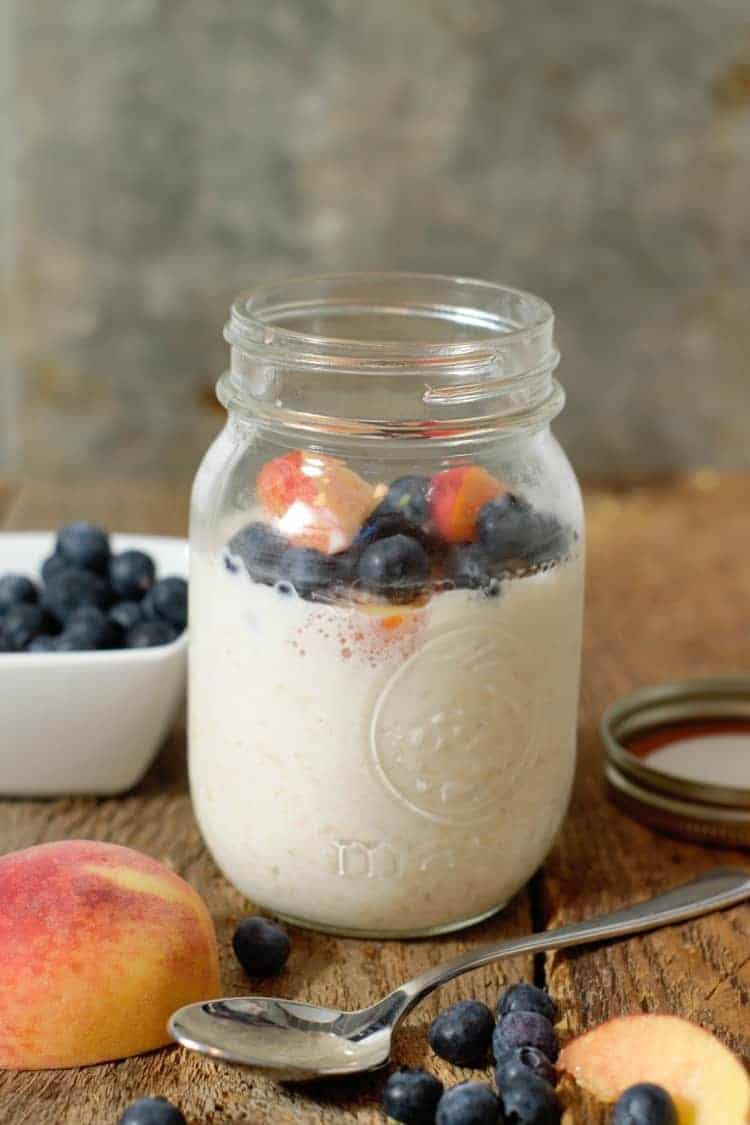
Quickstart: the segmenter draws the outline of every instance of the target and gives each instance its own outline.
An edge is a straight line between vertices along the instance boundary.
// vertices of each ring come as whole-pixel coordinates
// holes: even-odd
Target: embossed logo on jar
[[[499,813],[499,805],[507,803],[528,764],[534,744],[539,711],[538,699],[532,689],[517,676],[519,643],[496,628],[469,626],[439,635],[425,644],[392,676],[376,703],[371,726],[371,745],[378,774],[392,794],[416,813],[433,820],[451,824],[473,823]]]

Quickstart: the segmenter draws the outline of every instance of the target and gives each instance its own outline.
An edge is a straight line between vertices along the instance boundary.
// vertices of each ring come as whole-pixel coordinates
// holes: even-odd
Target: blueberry
[[[550,1021],[540,1013],[514,1010],[501,1018],[493,1032],[492,1043],[495,1059],[499,1063],[516,1048],[522,1046],[532,1046],[537,1048],[553,1061],[557,1058],[557,1045],[555,1031]]]
[[[130,601],[121,601],[114,605],[109,611],[109,617],[112,622],[122,633],[126,633],[136,625],[143,621],[143,617],[141,607],[138,602]]]
[[[0,618],[16,605],[23,604],[35,604],[38,600],[38,590],[32,581],[23,575],[9,573],[0,577]]]
[[[509,493],[485,503],[477,515],[477,530],[480,543],[491,560],[495,562],[521,558],[535,564],[554,561],[563,555],[567,549],[568,536],[555,516],[548,513],[540,513],[524,500]]]
[[[547,992],[530,983],[520,982],[507,987],[500,995],[497,1004],[497,1013],[499,1018],[513,1011],[537,1012],[552,1022],[556,1016],[556,1005]]]
[[[516,1048],[510,1053],[500,1059],[495,1072],[496,1082],[499,1088],[514,1080],[528,1071],[552,1085],[556,1085],[556,1071],[554,1066],[547,1056],[537,1048],[532,1046],[522,1046]]]
[[[125,634],[125,647],[133,649],[152,647],[168,644],[175,640],[178,634],[167,622],[146,620],[136,624]]]
[[[170,576],[159,580],[143,598],[142,603],[143,616],[148,620],[166,622],[179,632],[183,631],[187,624],[187,603],[188,587],[185,579],[175,576]]]
[[[502,1086],[500,1095],[506,1125],[558,1125],[561,1118],[561,1105],[553,1087],[548,1083],[529,1071]]]
[[[569,550],[569,534],[556,517],[552,513],[533,512],[528,523],[528,532],[526,545],[523,553],[526,560],[533,565],[541,565],[555,562],[564,556]]]
[[[337,556],[328,555],[312,548],[299,548],[291,547],[285,551],[280,561],[280,577],[292,585],[300,597],[307,598],[315,592],[330,587],[337,579]]]
[[[228,554],[227,558],[231,563],[234,557],[243,563],[248,574],[254,581],[272,585],[278,581],[281,557],[289,545],[284,537],[262,522],[257,521],[248,525],[233,536],[227,547]]]
[[[162,1097],[145,1097],[134,1102],[127,1108],[118,1121],[118,1125],[186,1125],[185,1118],[181,1111],[166,1099]]]
[[[74,565],[63,557],[59,552],[56,551],[44,561],[41,570],[41,574],[45,583],[49,581],[56,576],[66,570],[75,569]]]
[[[63,624],[78,607],[85,605],[93,605],[99,608],[104,608],[108,605],[110,598],[109,584],[99,575],[83,569],[69,569],[61,572],[49,580],[42,594],[42,606],[59,622]]]
[[[474,1000],[467,1000],[458,1002],[438,1015],[431,1025],[428,1034],[428,1041],[433,1050],[441,1057],[458,1065],[479,1067],[485,1064],[487,1054],[492,1038],[494,1020],[489,1008],[482,1002]]]
[[[57,638],[48,634],[40,634],[31,640],[28,646],[28,652],[52,652],[57,651]]]
[[[448,553],[445,564],[446,577],[459,589],[481,589],[490,596],[500,593],[500,580],[491,575],[491,564],[482,547],[477,544],[470,544],[453,547]]]
[[[668,1092],[658,1085],[647,1083],[642,1083],[630,1087],[624,1091],[616,1103],[612,1115],[612,1125],[678,1125],[678,1115],[673,1101]]]
[[[421,1069],[403,1068],[390,1075],[383,1090],[382,1103],[384,1112],[389,1118],[407,1125],[433,1125],[437,1106],[443,1092],[443,1085],[438,1079]]]
[[[354,544],[345,551],[338,553],[332,557],[335,567],[335,583],[340,586],[349,586],[356,582],[360,553]]]
[[[81,520],[64,527],[58,532],[56,551],[66,560],[76,567],[105,574],[109,563],[110,549],[107,533],[98,526]]]
[[[111,558],[109,566],[110,582],[115,595],[119,600],[139,601],[155,583],[156,569],[153,560],[148,554],[137,550],[128,550]]]
[[[429,491],[431,482],[428,477],[417,475],[406,475],[395,480],[390,486],[386,495],[377,508],[383,513],[391,512],[399,515],[414,529],[427,527],[430,519],[429,508]]]
[[[521,556],[525,540],[525,529],[532,510],[531,506],[524,500],[510,493],[506,493],[482,505],[478,514],[476,526],[479,541],[491,559],[497,561]]]
[[[245,919],[237,926],[232,941],[234,952],[247,975],[253,977],[269,977],[278,974],[285,965],[290,953],[290,941],[286,932],[280,925],[257,915]]]
[[[2,635],[7,647],[6,651],[12,651],[19,652],[24,651],[35,637],[48,631],[50,623],[47,615],[41,606],[24,603],[19,603],[8,611],[2,619]]]
[[[439,1102],[435,1119],[437,1125],[502,1125],[503,1121],[501,1103],[495,1094],[485,1085],[475,1082],[466,1082],[452,1087],[443,1094]]]
[[[360,556],[364,550],[374,542],[399,534],[419,537],[418,531],[399,513],[387,510],[383,512],[381,503],[371,514],[362,525],[355,538],[352,549]]]
[[[84,606],[78,608],[68,617],[64,630],[58,639],[56,647],[58,651],[83,651],[115,648],[119,644],[121,633],[103,611],[93,606]]]
[[[408,601],[413,599],[425,585],[429,577],[430,569],[429,559],[423,547],[414,538],[400,534],[374,542],[363,552],[358,569],[359,580],[365,589],[386,596],[395,601]]]

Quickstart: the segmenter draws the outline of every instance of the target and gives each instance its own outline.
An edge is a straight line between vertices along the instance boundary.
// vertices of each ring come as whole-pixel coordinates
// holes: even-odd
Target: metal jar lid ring
[[[642,689],[616,702],[602,717],[601,732],[606,752],[605,774],[613,799],[627,812],[660,831],[723,846],[750,847],[750,677],[736,676],[681,681]],[[657,763],[648,760],[655,751],[695,736],[703,737],[707,755],[721,748],[721,737],[730,733],[747,739],[747,782],[739,785],[704,779],[699,780],[660,769]]]

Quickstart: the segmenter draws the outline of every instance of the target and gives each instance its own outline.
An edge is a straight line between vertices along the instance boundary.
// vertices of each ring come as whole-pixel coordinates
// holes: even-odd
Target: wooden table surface
[[[655,834],[611,807],[604,794],[597,721],[607,703],[641,685],[684,676],[747,671],[750,636],[750,477],[703,474],[625,487],[588,489],[589,559],[578,778],[569,818],[543,870],[500,916],[458,936],[401,943],[347,940],[293,930],[293,952],[285,974],[263,990],[344,1007],[363,1006],[428,965],[477,944],[586,917],[658,891],[720,863],[750,866],[750,854],[708,849]],[[448,1082],[482,1075],[457,1071],[431,1056],[426,1045],[426,1027],[440,1007],[462,997],[476,996],[492,1004],[501,985],[523,977],[546,981],[560,1006],[562,1036],[580,1032],[615,1014],[648,1010],[678,1013],[700,1022],[747,1059],[750,1051],[750,907],[745,907],[612,945],[536,959],[521,957],[455,982],[416,1010],[396,1041],[396,1063],[427,1066]],[[158,1092],[180,1104],[189,1122],[358,1123],[383,1121],[378,1105],[381,1076],[303,1089],[282,1089],[253,1074],[219,1067],[174,1047],[142,1057],[76,1071],[0,1074],[0,1124],[108,1125],[135,1096]],[[140,788],[123,798],[0,802],[0,853],[64,837],[98,838],[136,847],[170,864],[205,896],[214,915],[222,953],[223,983],[228,994],[253,991],[230,955],[230,936],[235,923],[251,906],[225,882],[205,852],[191,812],[184,763],[184,729],[177,729]],[[85,480],[62,483],[0,483],[0,527],[19,529],[52,527],[83,516],[121,530],[182,534],[186,530],[186,493],[149,482],[130,484]],[[587,1125],[606,1120],[602,1112],[574,1094],[565,1121]]]

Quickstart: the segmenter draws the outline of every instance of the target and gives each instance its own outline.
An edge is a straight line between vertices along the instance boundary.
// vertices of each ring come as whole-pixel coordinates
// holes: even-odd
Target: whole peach
[[[169,1039],[165,1024],[172,1011],[187,1003],[216,997],[219,993],[218,958],[213,924],[203,901],[194,889],[162,864],[134,850],[112,844],[81,840],[70,840],[33,847],[0,857],[0,1069],[35,1069],[79,1066],[128,1056],[164,1045]]]

